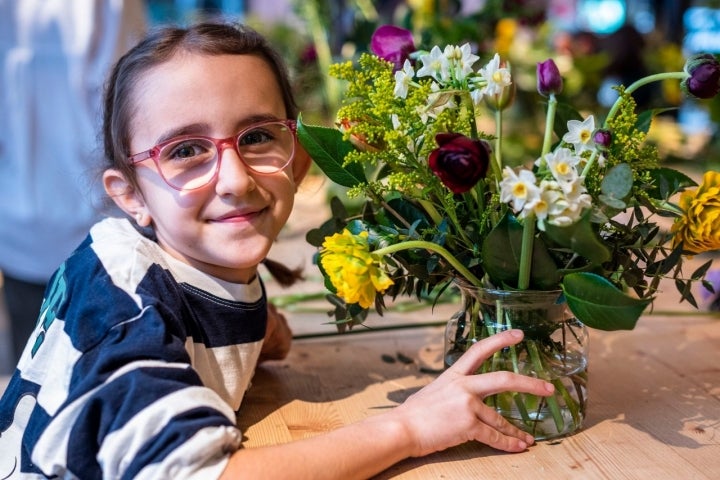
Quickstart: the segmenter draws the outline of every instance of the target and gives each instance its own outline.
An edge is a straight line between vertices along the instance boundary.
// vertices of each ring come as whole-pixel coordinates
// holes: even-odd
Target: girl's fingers
[[[460,374],[467,375],[475,372],[483,362],[495,352],[501,349],[519,342],[523,337],[523,333],[521,330],[513,329],[498,333],[482,340],[471,347],[447,370],[452,371]]]
[[[495,410],[483,404],[476,414],[481,423],[491,429],[496,431],[501,435],[490,435],[490,441],[495,437],[496,445],[490,445],[507,451],[509,446],[517,446],[519,441],[528,446],[534,443],[534,437],[526,432],[513,425]],[[497,446],[498,442],[502,444],[502,448]],[[505,437],[504,441],[501,437]],[[486,443],[481,439],[477,439]],[[483,429],[485,431],[490,431]]]
[[[548,396],[554,392],[554,388],[553,384],[544,380],[510,372],[503,371],[485,373],[481,375],[469,375],[467,378],[468,384],[468,388],[470,392],[483,398],[495,394],[509,391],[527,393],[540,396]]]
[[[509,452],[519,452],[524,450],[534,442],[532,437],[524,433],[519,436],[511,435],[506,435],[486,424],[478,422],[478,426],[473,435],[474,439],[496,449]]]

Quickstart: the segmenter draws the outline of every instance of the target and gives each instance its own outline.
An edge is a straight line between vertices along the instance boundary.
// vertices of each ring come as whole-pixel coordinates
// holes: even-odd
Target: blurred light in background
[[[683,43],[683,47],[688,53],[705,52],[715,53],[720,51],[720,9],[705,7],[692,7],[687,9],[683,17],[683,23],[686,33]]]
[[[577,17],[577,23],[580,28],[600,34],[605,34],[614,32],[626,22],[627,14],[627,8],[624,0],[581,0],[578,2]]]

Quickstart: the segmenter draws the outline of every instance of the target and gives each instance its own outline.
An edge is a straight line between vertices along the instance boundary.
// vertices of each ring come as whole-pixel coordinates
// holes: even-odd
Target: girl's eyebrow
[[[155,141],[156,145],[177,137],[187,135],[193,135],[195,134],[200,135],[209,131],[210,126],[206,123],[197,123],[193,124],[185,125],[168,130],[162,133]]]
[[[210,129],[210,125],[207,123],[195,123],[193,124],[185,125],[168,130],[164,132],[156,139],[155,143],[156,145],[180,136],[193,135],[206,135]],[[272,114],[255,114],[242,119],[238,124],[236,128],[238,132],[244,128],[254,124],[266,121],[279,120],[284,119]]]

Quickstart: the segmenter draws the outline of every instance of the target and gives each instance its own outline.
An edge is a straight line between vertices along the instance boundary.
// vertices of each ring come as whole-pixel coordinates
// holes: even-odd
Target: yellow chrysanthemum
[[[356,236],[346,229],[342,232],[326,238],[322,246],[320,262],[339,296],[349,303],[357,303],[364,308],[368,308],[374,305],[376,293],[382,293],[394,283],[380,266],[379,260],[369,251],[368,232],[362,232]]]
[[[676,243],[682,241],[686,250],[696,253],[720,249],[720,172],[708,171],[704,175],[702,184],[696,189],[683,192],[679,200],[679,206],[686,213],[673,224],[673,230],[676,234]]]

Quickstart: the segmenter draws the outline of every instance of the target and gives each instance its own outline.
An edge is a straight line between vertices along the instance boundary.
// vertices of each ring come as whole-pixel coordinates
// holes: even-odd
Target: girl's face
[[[302,180],[309,166],[307,154],[297,144],[294,159],[283,171],[268,175],[257,174],[245,167],[234,148],[224,148],[217,177],[206,186],[190,191],[177,191],[164,182],[151,159],[135,165],[139,190],[118,200],[125,211],[135,218],[139,212],[152,222],[160,246],[174,257],[206,273],[231,282],[248,283],[256,273],[256,267],[265,257],[291,212],[298,183]],[[270,67],[259,57],[248,55],[226,55],[204,56],[182,52],[169,61],[149,71],[135,89],[134,101],[135,113],[131,125],[131,152],[142,152],[171,137],[189,134],[226,138],[261,120],[286,118],[286,112],[279,86]]]

